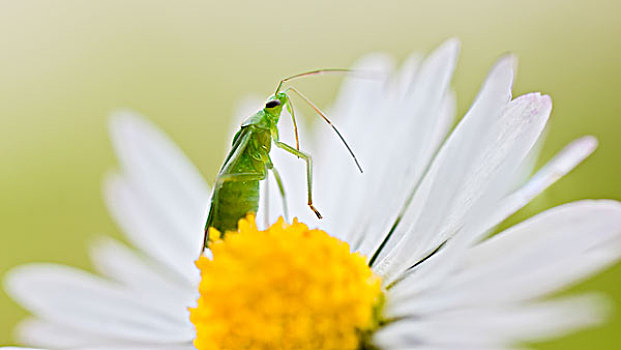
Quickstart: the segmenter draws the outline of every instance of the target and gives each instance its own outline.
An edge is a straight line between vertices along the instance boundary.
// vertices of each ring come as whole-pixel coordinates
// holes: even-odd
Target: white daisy
[[[378,308],[365,344],[380,349],[507,349],[526,342],[556,337],[603,320],[601,299],[592,295],[548,299],[549,295],[614,264],[621,254],[621,204],[610,200],[584,200],[553,208],[489,238],[494,227],[582,161],[597,147],[592,136],[576,140],[529,178],[538,143],[551,111],[551,98],[535,93],[511,99],[514,59],[506,56],[492,69],[471,109],[447,138],[454,119],[454,99],[449,86],[458,51],[458,42],[450,40],[425,59],[414,55],[395,73],[390,59],[377,54],[364,58],[355,69],[381,71],[392,77],[386,81],[347,79],[331,114],[362,162],[366,173],[360,176],[333,134],[321,131],[301,138],[302,148],[311,150],[315,160],[315,200],[326,219],[318,223],[306,207],[303,163],[276,150],[271,152],[285,182],[291,214],[349,244],[351,251],[365,256],[372,275],[381,279],[381,304],[365,304]],[[6,288],[13,298],[36,316],[18,325],[18,340],[26,345],[52,349],[80,348],[119,349],[193,349],[196,332],[187,307],[196,305],[200,276],[194,264],[200,244],[210,190],[197,170],[171,141],[151,124],[127,112],[113,118],[111,132],[122,170],[105,181],[105,197],[110,211],[136,250],[107,237],[92,245],[91,256],[99,276],[68,267],[50,264],[33,264],[17,267],[6,278]],[[333,262],[316,260],[320,279],[329,274]],[[268,216],[273,223],[280,212],[274,204],[267,214],[263,203],[257,217]],[[336,294],[350,296],[347,291],[337,290],[316,297],[330,305]],[[354,317],[336,309],[331,321]],[[275,184],[267,188],[272,203],[279,197]],[[270,311],[296,304],[291,300],[281,300]],[[231,299],[249,292],[239,288]]]

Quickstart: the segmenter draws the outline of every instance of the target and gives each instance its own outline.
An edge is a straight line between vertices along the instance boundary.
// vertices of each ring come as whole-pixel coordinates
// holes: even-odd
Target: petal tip
[[[440,47],[453,52],[456,53],[460,50],[461,47],[461,43],[459,39],[455,37],[451,37],[443,42],[440,46]]]
[[[111,130],[113,131],[117,129],[120,129],[129,124],[137,120],[143,118],[139,114],[129,109],[118,109],[111,112],[109,116],[109,125]]]
[[[511,53],[508,53],[502,56],[501,56],[495,64],[494,69],[499,69],[510,70],[512,75],[514,75],[515,71],[517,70],[518,60],[517,56],[516,55]]]
[[[586,135],[582,137],[575,141],[577,143],[590,154],[591,153],[598,147],[599,143],[598,138],[593,135]]]

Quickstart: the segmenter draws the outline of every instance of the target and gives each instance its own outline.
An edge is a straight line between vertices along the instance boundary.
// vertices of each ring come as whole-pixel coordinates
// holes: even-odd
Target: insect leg
[[[269,178],[265,183],[265,189],[263,197],[263,204],[264,212],[263,210],[264,216],[263,214],[264,223],[264,227],[269,227]]]
[[[272,167],[272,171],[275,178],[282,198],[283,210],[284,216],[286,221],[288,221],[288,208],[285,191],[284,188],[281,177],[279,173],[276,169],[276,168]]]
[[[261,157],[264,162],[269,170],[272,170],[274,176],[277,183],[280,194],[282,199],[283,211],[284,217],[288,222],[288,207],[284,188],[283,184],[282,179],[279,173],[275,168],[272,161],[267,152],[261,154]],[[269,181],[265,184],[269,183]],[[267,205],[266,208],[267,210]]]
[[[307,187],[308,205],[318,218],[321,219],[322,217],[318,210],[313,206],[312,193],[312,159],[310,155],[303,152],[297,150],[293,147],[279,141],[275,141],[275,145],[280,148],[296,156],[305,160],[307,167]]]

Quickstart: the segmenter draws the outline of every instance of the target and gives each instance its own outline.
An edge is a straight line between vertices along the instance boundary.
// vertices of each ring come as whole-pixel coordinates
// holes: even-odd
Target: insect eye
[[[280,105],[281,104],[279,100],[271,100],[266,103],[265,108],[269,109],[274,108]]]

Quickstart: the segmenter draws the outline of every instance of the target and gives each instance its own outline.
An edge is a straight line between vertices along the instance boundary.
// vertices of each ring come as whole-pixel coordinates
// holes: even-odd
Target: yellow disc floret
[[[348,245],[320,230],[311,230],[305,225],[294,220],[293,224],[287,224],[281,219],[265,231],[257,230],[253,216],[240,220],[237,232],[228,232],[222,239],[216,230],[211,229],[209,247],[212,257],[203,256],[196,262],[202,274],[198,307],[191,309],[191,321],[196,326],[197,335],[193,345],[200,350],[288,349],[305,350],[355,350],[361,347],[371,331],[377,326],[377,312],[382,302],[381,281],[369,268],[364,257],[356,253],[351,253]]]

